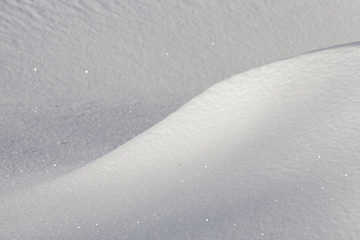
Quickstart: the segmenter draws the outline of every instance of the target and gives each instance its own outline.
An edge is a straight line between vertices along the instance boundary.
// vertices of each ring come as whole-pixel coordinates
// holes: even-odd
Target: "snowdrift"
[[[142,134],[92,163],[76,171],[28,190],[0,196],[0,235],[5,239],[215,239],[352,239],[360,237],[360,176],[360,44],[356,43],[311,53],[267,65],[242,73],[215,85]]]

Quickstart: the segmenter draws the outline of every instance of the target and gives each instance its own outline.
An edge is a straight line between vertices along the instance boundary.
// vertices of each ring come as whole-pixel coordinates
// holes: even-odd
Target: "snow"
[[[8,239],[185,239],[287,239],[320,238],[353,239],[359,236],[359,147],[359,78],[360,52],[358,43],[288,58],[308,51],[359,40],[357,17],[360,4],[355,1],[329,1],[324,5],[319,1],[283,4],[279,1],[254,3],[247,0],[237,4],[229,2],[181,2],[174,4],[163,2],[122,2],[52,3],[34,1],[21,3],[1,3],[1,106],[0,234]]]

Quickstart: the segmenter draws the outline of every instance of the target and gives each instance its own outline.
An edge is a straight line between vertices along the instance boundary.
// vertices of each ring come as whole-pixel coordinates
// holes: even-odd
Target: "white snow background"
[[[360,1],[343,1],[120,1],[1,1],[0,6],[0,69],[0,238],[7,239],[299,239],[357,239],[360,235],[360,205],[359,201],[360,141],[360,46],[354,44],[308,54],[278,62],[274,62],[314,50],[360,40],[359,21]],[[185,105],[190,100],[212,85],[236,74],[236,76],[214,86]]]

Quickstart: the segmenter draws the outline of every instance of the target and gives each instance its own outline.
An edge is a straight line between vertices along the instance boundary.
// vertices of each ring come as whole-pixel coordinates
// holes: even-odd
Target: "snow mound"
[[[129,239],[313,239],[354,239],[360,237],[360,191],[360,146],[359,142],[360,130],[360,47],[358,43],[302,55],[247,71],[215,85],[142,134],[92,163],[55,180],[24,191],[0,197],[0,234],[8,239]]]

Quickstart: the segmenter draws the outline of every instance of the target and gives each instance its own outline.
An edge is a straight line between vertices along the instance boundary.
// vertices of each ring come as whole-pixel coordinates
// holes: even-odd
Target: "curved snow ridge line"
[[[305,236],[324,238],[338,236],[342,239],[359,237],[360,213],[359,193],[360,147],[360,47],[358,43],[315,52],[263,66],[240,74],[215,85],[142,134],[92,163],[53,181],[22,192],[2,197],[0,207],[0,234],[9,238],[39,238],[84,239],[112,238],[129,239],[205,239],[250,238],[268,236],[277,239],[300,239]]]

